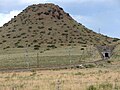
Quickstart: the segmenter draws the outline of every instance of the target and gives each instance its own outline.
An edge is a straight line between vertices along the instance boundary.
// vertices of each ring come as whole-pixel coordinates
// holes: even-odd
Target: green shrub
[[[29,29],[32,29],[32,26],[29,26]]]
[[[107,63],[111,63],[111,61],[107,61]]]
[[[39,25],[38,29],[43,29],[44,27],[45,26],[41,26],[41,28]]]
[[[87,45],[82,45],[82,47],[87,47]]]
[[[81,50],[84,50],[84,48],[81,48]]]
[[[39,47],[34,47],[34,50],[39,50]]]
[[[46,47],[53,48],[58,48],[54,45],[49,45]]]
[[[40,45],[34,45],[34,47],[40,47]]]
[[[10,46],[5,47],[8,48],[10,48]]]
[[[21,33],[21,35],[25,35],[27,33]]]
[[[12,32],[15,32],[17,30],[12,30]]]
[[[120,40],[120,39],[116,38],[115,39],[114,37],[113,42],[116,42]]]
[[[0,42],[1,45],[3,43],[1,42]]]
[[[103,83],[99,85],[99,89],[106,90],[112,90],[113,85],[110,83]]]
[[[52,28],[48,28],[49,31],[53,29]]]
[[[86,68],[92,68],[96,66],[93,64],[87,64],[83,66]]]
[[[3,40],[3,42],[6,42],[6,40]]]
[[[6,34],[6,36],[10,36],[12,34]]]
[[[88,90],[98,90],[94,85],[90,85],[87,89]]]
[[[33,43],[36,43],[37,41],[38,40],[33,40]]]
[[[24,46],[20,45],[18,45],[17,48],[24,48]]]
[[[84,74],[80,72],[76,72],[78,73],[75,73],[75,75],[84,75]]]

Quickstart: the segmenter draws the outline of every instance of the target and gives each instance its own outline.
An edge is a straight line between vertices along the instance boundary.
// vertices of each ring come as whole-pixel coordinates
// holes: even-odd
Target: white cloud
[[[16,10],[12,11],[11,12],[7,14],[3,13],[0,13],[0,26],[1,26],[11,20],[11,18],[12,18],[20,13],[22,11]]]
[[[76,2],[83,3],[107,3],[110,2],[108,3],[113,2],[111,3],[118,1],[116,0],[80,0]]]
[[[28,4],[41,3],[48,2],[50,0],[20,0],[19,2],[23,4]]]
[[[85,24],[86,22],[86,24],[95,22],[92,17],[85,16],[77,15],[71,15],[73,18],[74,19],[79,22]]]
[[[112,1],[110,0],[80,0],[78,1],[82,3],[83,2],[101,2]]]
[[[76,2],[78,0],[74,1],[76,0],[20,0],[19,3],[24,4],[32,4],[45,3],[62,3],[60,2],[64,3],[68,2],[68,3],[72,2]]]
[[[6,6],[8,3],[9,5],[8,6],[11,5],[9,6],[19,4],[19,5],[22,4],[28,4],[41,3],[51,2],[55,3],[53,2],[59,2],[57,3],[61,2],[64,3],[68,2],[68,3],[72,2],[77,3],[99,3],[103,2],[101,3],[106,2],[106,3],[109,2],[109,3],[112,2],[110,3],[118,2],[116,3],[120,2],[119,0],[3,0],[0,2],[0,6]]]

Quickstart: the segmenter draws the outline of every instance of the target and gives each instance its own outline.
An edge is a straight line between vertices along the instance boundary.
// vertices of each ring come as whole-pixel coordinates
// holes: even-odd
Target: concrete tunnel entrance
[[[105,53],[105,57],[108,58],[109,58],[109,53]]]
[[[106,59],[108,59],[112,56],[114,48],[117,46],[115,45],[107,45],[103,46],[99,45],[100,46],[96,46],[101,56],[101,58],[105,60]]]

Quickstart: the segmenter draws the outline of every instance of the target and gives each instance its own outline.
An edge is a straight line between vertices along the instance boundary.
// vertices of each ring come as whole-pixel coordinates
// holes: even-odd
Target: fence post
[[[60,87],[61,82],[59,81],[61,80],[57,80],[56,85],[56,90],[62,90]]]
[[[30,70],[30,60],[29,62],[28,52],[26,48],[26,50],[25,57],[28,70],[29,68]]]
[[[37,68],[39,68],[39,53],[37,53]]]

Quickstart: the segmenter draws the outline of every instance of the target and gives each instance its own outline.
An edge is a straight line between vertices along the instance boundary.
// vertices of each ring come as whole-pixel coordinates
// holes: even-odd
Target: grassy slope
[[[43,67],[51,67],[64,65],[77,64],[83,62],[87,62],[91,61],[100,60],[101,58],[96,48],[92,46],[80,45],[82,46],[65,46],[49,50],[42,48],[41,50],[35,51],[29,48],[25,49],[15,49],[1,50],[0,53],[0,68],[28,68],[28,64],[30,64],[30,67],[38,67],[36,66]],[[119,67],[120,50],[120,45],[118,45],[113,52],[113,56],[110,59],[110,63],[108,63],[104,62],[100,64],[103,64],[105,66],[109,66],[109,67],[118,65]],[[83,49],[85,50],[80,50]]]
[[[3,53],[1,50],[0,61],[0,68],[15,68],[16,66],[16,68],[20,67],[18,68],[26,67],[27,69],[27,65],[29,62],[31,68],[32,67],[36,67],[39,63],[39,67],[50,67],[63,65],[78,64],[78,63],[92,61],[101,59],[99,54],[97,50],[95,49],[97,48],[93,48],[93,46],[84,47],[82,46],[75,46],[73,47],[69,46],[65,46],[67,47],[62,47],[50,50],[43,51],[44,49],[40,51],[36,51],[36,53],[33,49],[33,51],[29,49],[28,49],[27,53],[25,48],[25,51],[24,49],[20,50],[15,49],[15,51],[7,50],[6,53],[4,49]],[[85,50],[80,50],[83,49]],[[94,51],[94,55],[93,53]],[[38,53],[38,57],[37,55]]]

